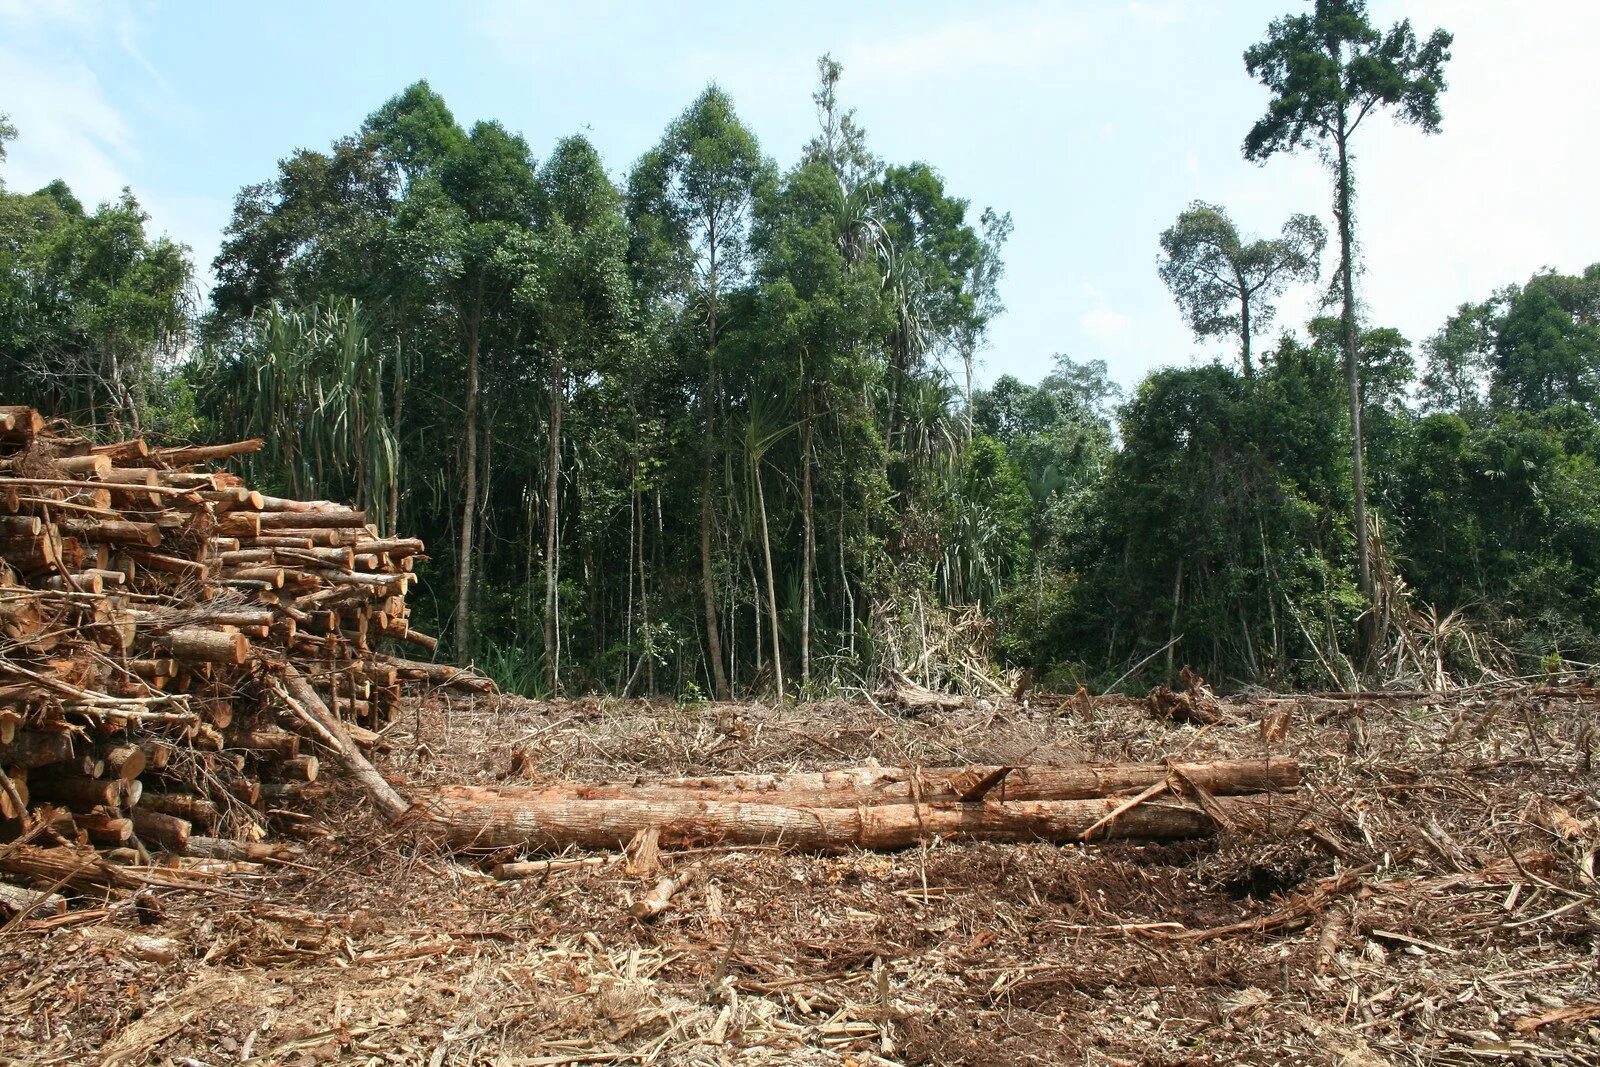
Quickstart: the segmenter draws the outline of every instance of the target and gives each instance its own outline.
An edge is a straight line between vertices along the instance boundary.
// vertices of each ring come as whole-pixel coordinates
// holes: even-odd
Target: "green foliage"
[[[148,218],[130,192],[86,215],[65,186],[57,183],[32,195],[19,195],[0,190],[0,389],[8,398],[86,422],[107,423],[112,433],[139,433],[173,426],[158,419],[152,406],[154,383],[169,375],[186,341],[189,322],[188,290],[192,275],[184,246],[146,233]]]
[[[0,391],[121,433],[266,437],[252,479],[291,494],[348,499],[428,542],[437,562],[420,567],[415,621],[446,634],[446,655],[475,658],[507,691],[665,693],[692,705],[719,691],[826,693],[869,677],[899,602],[980,608],[995,624],[999,655],[1056,688],[1150,685],[1187,662],[1219,684],[1350,685],[1363,665],[1353,402],[1391,563],[1416,601],[1488,629],[1532,667],[1600,656],[1600,264],[1576,276],[1544,272],[1461,309],[1421,346],[1422,379],[1405,336],[1355,317],[1348,137],[1382,107],[1427,131],[1437,130],[1449,34],[1374,29],[1356,0],[1319,0],[1309,12],[1276,21],[1246,63],[1274,95],[1245,146],[1252,159],[1316,144],[1334,165],[1345,310],[1251,355],[1287,282],[1315,277],[1325,235],[1318,220],[1295,215],[1275,239],[1243,239],[1222,209],[1196,201],[1162,236],[1162,273],[1195,333],[1239,338],[1241,362],[1152,372],[1126,402],[1103,360],[1057,359],[1037,385],[1006,375],[975,391],[969,376],[1001,301],[1008,214],[973,210],[929,164],[880,161],[841,95],[842,67],[826,55],[818,64],[817,131],[793,168],[780,174],[720,88],[706,88],[616,186],[587,138],[563,137],[540,162],[520,136],[490,121],[463,128],[425,81],[409,86],[324,150],[291,153],[268,180],[241,190],[216,263],[211,307],[190,360],[189,266],[182,246],[151,236],[131,194],[87,212],[62,182],[24,196],[0,190]],[[963,391],[942,369],[958,356],[969,374]]]
[[[193,369],[201,404],[217,426],[232,436],[262,436],[268,445],[261,459],[252,461],[261,475],[295,497],[350,500],[379,516],[398,489],[398,436],[385,401],[386,389],[407,372],[400,353],[372,343],[370,322],[358,301],[342,298],[325,307],[313,306],[299,312],[271,304],[202,351]]]
[[[1580,658],[1600,652],[1600,461],[1600,424],[1585,410],[1570,405],[1534,411],[1506,411],[1487,425],[1473,426],[1454,414],[1434,414],[1421,420],[1399,469],[1394,513],[1406,531],[1404,571],[1420,596],[1443,609],[1473,608],[1481,618],[1493,619],[1531,661],[1551,647]]]
[[[1252,335],[1270,326],[1274,316],[1273,300],[1293,281],[1315,281],[1326,232],[1320,221],[1309,215],[1291,215],[1277,240],[1260,239],[1246,243],[1223,208],[1196,200],[1160,238],[1163,256],[1158,271],[1172,292],[1186,320],[1197,337],[1232,336],[1240,339],[1242,372],[1249,378],[1255,373],[1250,357]]]
[[[1506,293],[1504,313],[1493,320],[1494,356],[1491,397],[1498,406],[1536,410],[1569,403],[1581,405],[1592,411],[1600,411],[1600,264],[1595,264],[1581,276],[1563,276],[1550,271],[1536,275],[1523,287]]]
[[[1438,99],[1446,87],[1442,69],[1450,57],[1451,33],[1437,29],[1420,45],[1409,20],[1402,20],[1385,33],[1370,25],[1365,0],[1316,0],[1311,14],[1286,16],[1271,23],[1266,39],[1245,51],[1245,68],[1272,93],[1267,112],[1251,129],[1243,147],[1247,158],[1260,162],[1277,153],[1350,136],[1368,114],[1381,107],[1394,107],[1402,120],[1433,134],[1443,121]]]

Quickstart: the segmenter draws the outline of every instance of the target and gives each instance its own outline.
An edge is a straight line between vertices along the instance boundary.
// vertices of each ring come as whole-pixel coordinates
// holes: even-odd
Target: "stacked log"
[[[270,830],[270,812],[292,806],[319,774],[319,755],[349,758],[396,714],[403,684],[418,682],[484,691],[493,684],[469,671],[397,657],[388,649],[404,643],[432,652],[437,642],[412,628],[406,597],[425,547],[418,539],[381,535],[361,511],[326,501],[293,501],[256,492],[234,474],[204,466],[258,451],[262,441],[161,449],[141,440],[103,442],[46,421],[32,408],[0,406],[0,837],[39,831],[63,844],[217,854],[211,840],[258,841]]]

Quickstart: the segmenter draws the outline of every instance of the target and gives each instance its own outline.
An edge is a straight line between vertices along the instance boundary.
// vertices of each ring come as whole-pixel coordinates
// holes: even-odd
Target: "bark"
[[[0,882],[0,908],[12,915],[20,914],[33,915],[44,917],[63,914],[67,909],[67,901],[59,894],[38,892]]]
[[[480,330],[483,295],[483,281],[481,276],[477,283],[473,306],[466,317],[467,372],[464,427],[465,443],[463,500],[460,529],[458,533],[457,583],[455,613],[455,638],[456,654],[464,658],[470,657],[473,632],[470,615],[471,603],[472,549],[474,541],[474,522],[477,505],[477,456]]]
[[[1239,281],[1241,296],[1241,356],[1244,378],[1254,380],[1254,369],[1251,352],[1251,330],[1250,294],[1241,277]]]
[[[680,874],[663,878],[647,893],[638,898],[629,908],[630,915],[636,919],[647,921],[658,916],[669,907],[674,896],[704,878],[705,872],[703,865],[696,863]]]
[[[765,570],[765,580],[772,658],[777,698],[779,702],[784,701],[785,691],[780,638],[775,593],[774,571],[759,454],[755,461],[754,474],[756,484]]]
[[[549,695],[554,696],[559,693],[559,649],[557,640],[558,585],[559,567],[557,536],[559,516],[559,483],[564,374],[559,349],[552,349],[549,391],[549,426],[547,460],[545,544],[546,580],[543,631],[546,682]]]
[[[285,683],[289,696],[339,743],[335,756],[346,770],[369,795],[384,816],[393,822],[412,807],[362,754],[338,717],[334,715],[298,669],[289,664],[285,673]]]
[[[801,635],[801,685],[806,686],[810,681],[811,620],[813,612],[815,557],[815,539],[812,465],[813,461],[811,393],[809,387],[804,391],[803,402],[806,408],[802,413],[802,471],[803,565]]]
[[[1153,799],[1118,812],[1126,803],[1111,799],[962,803],[946,805],[902,804],[848,808],[807,808],[765,804],[691,800],[581,800],[559,795],[533,802],[443,796],[429,807],[448,847],[460,851],[491,851],[504,848],[557,850],[568,847],[622,848],[640,831],[658,827],[662,845],[689,847],[705,845],[778,845],[801,851],[835,852],[859,849],[896,849],[914,846],[935,837],[1010,842],[1075,842],[1095,830],[1099,839],[1169,840],[1207,836],[1216,825],[1206,812]]]
[[[169,631],[165,636],[166,643],[174,657],[182,661],[242,665],[250,655],[250,642],[241,634],[194,628]]]
[[[133,831],[143,842],[153,842],[173,852],[186,853],[193,828],[189,821],[179,817],[158,812],[135,809],[132,815]]]
[[[1343,306],[1341,317],[1345,375],[1349,397],[1354,515],[1359,588],[1370,604],[1373,592],[1366,510],[1366,490],[1364,472],[1364,452],[1361,415],[1361,392],[1358,362],[1353,271],[1353,221],[1351,215],[1351,172],[1344,118],[1341,114],[1336,138],[1338,181],[1336,212],[1340,234]]]
[[[707,653],[715,696],[720,700],[731,700],[731,691],[723,664],[716,600],[716,589],[712,556],[712,494],[715,451],[716,414],[718,400],[718,377],[716,371],[717,287],[716,228],[714,218],[710,224],[709,315],[709,335],[707,376],[704,402],[706,406],[706,432],[703,452],[699,528],[703,609],[707,638]]]
[[[646,784],[565,782],[538,787],[498,788],[488,792],[498,799],[535,801],[555,794],[583,800],[705,800],[835,808],[901,802],[951,803],[975,797],[1003,802],[1093,799],[1138,792],[1166,781],[1173,771],[1215,797],[1296,790],[1301,778],[1297,761],[1286,758],[1182,764],[1105,764],[1017,767],[989,765],[922,768],[862,766],[828,771],[677,778]],[[487,792],[476,787],[456,787],[445,790],[445,796],[480,796]]]

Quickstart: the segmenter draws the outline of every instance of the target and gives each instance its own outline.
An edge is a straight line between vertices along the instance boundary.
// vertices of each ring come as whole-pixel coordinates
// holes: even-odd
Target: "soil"
[[[813,769],[858,764],[1054,763],[1295,755],[1305,782],[1265,824],[1180,844],[1068,846],[936,842],[904,853],[819,857],[758,848],[664,853],[660,870],[639,870],[614,858],[510,883],[384,826],[360,795],[336,782],[307,818],[286,815],[281,828],[305,838],[294,861],[216,878],[206,889],[75,900],[67,918],[17,922],[0,935],[0,1061],[19,1064],[937,1064],[1375,1064],[1600,1063],[1600,806],[1592,764],[1596,705],[1581,695],[1542,696],[1526,689],[1396,701],[1258,697],[1209,702],[1207,723],[1156,718],[1142,701],[1046,698],[909,716],[866,699],[784,707],[606,700],[420,699],[389,728],[382,769],[415,798],[436,784],[562,778],[623,781],[678,774]],[[705,873],[652,922],[630,917],[630,902],[690,862]],[[180,954],[166,964],[130,958],[105,929],[172,938]]]

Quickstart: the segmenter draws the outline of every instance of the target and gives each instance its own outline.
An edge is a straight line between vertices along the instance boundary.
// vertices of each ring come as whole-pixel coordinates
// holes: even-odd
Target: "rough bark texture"
[[[622,848],[640,831],[656,827],[663,845],[681,847],[708,845],[772,845],[813,852],[904,849],[935,837],[1013,842],[1030,841],[1075,842],[1099,827],[1098,839],[1168,840],[1206,836],[1216,828],[1212,817],[1202,810],[1153,799],[1117,813],[1123,802],[1113,799],[935,804],[895,804],[850,808],[806,808],[767,804],[693,800],[585,800],[555,793],[534,803],[468,794],[463,790],[438,799],[429,807],[448,847],[460,851],[490,851],[501,849]]]
[[[969,798],[984,783],[982,798],[1004,802],[1101,798],[1137,792],[1161,782],[1174,770],[1214,796],[1231,796],[1297,789],[1301,772],[1295,759],[1285,758],[1181,764],[1112,764],[1010,767],[995,765],[926,768],[858,767],[812,772],[674,778],[644,784],[563,782],[537,787],[494,789],[492,795],[509,801],[563,794],[580,799],[700,799],[799,806],[842,807],[916,800],[943,803]],[[491,791],[465,786],[463,795],[484,795]]]

